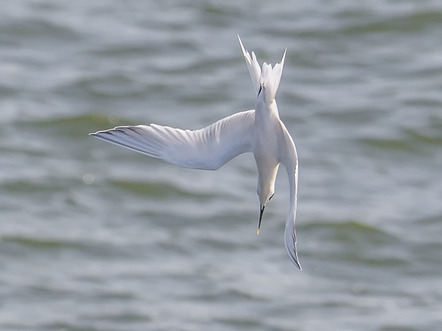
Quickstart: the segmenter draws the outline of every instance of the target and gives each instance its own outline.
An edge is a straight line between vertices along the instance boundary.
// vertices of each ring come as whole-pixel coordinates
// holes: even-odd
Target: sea
[[[8,0],[1,2],[0,19],[0,330],[122,330],[300,330],[370,330],[393,331],[442,330],[442,3],[438,0],[310,0],[241,1],[201,0],[98,0],[94,1]],[[277,97],[280,116],[296,143],[299,161],[298,209],[296,221],[299,257],[303,268],[300,272],[290,261],[284,247],[283,233],[289,206],[289,189],[285,171],[278,173],[275,196],[267,206],[259,236],[256,232],[259,214],[256,167],[252,154],[242,154],[217,171],[188,170],[95,139],[87,134],[117,126],[154,123],[187,129],[199,129],[233,113],[254,108],[256,97],[237,38],[239,34],[247,50],[255,52],[260,62],[277,63],[287,48],[284,70]]]

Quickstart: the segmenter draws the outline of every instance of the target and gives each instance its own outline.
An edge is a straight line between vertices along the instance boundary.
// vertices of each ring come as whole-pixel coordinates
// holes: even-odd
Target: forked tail
[[[256,94],[258,95],[263,87],[266,89],[267,94],[267,98],[271,101],[275,98],[279,85],[282,74],[286,52],[285,49],[282,59],[280,63],[276,63],[272,69],[272,65],[265,62],[262,64],[262,68],[260,67],[255,54],[252,50],[251,54],[244,48],[244,47],[238,34],[238,39],[250,74],[255,90]]]

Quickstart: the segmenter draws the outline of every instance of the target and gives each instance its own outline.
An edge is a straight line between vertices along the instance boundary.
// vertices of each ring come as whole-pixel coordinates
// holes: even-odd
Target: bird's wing
[[[120,126],[113,129],[91,133],[91,135],[103,140],[168,162],[182,167],[212,170],[216,170],[237,155],[247,152],[251,152],[253,147],[254,114],[254,110],[240,112],[220,120],[205,128],[197,130],[185,130],[153,124],[149,125],[127,126]]]
[[[280,161],[286,169],[289,181],[290,195],[290,207],[289,214],[286,221],[285,232],[284,236],[286,249],[291,260],[300,270],[302,270],[297,253],[297,243],[295,225],[297,202],[298,172],[298,160],[295,145],[291,137],[284,124],[280,122],[281,126],[279,146],[281,146],[280,153]]]

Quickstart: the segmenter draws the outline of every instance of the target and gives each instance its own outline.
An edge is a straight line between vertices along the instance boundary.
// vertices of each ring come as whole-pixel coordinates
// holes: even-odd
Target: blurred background
[[[441,326],[442,228],[442,6],[439,0],[307,1],[68,1],[21,0],[1,2],[0,29],[0,330],[436,330]],[[304,271],[298,271],[290,262],[283,243],[284,225],[288,210],[288,188],[283,170],[278,177],[275,197],[267,207],[260,235],[256,236],[259,208],[256,192],[257,175],[252,155],[242,155],[215,172],[182,169],[88,137],[88,133],[120,125],[159,123],[185,128],[200,128],[231,114],[254,107],[255,94],[236,38],[239,33],[247,49],[255,51],[260,61],[279,62],[287,46],[284,72],[277,99],[281,117],[296,142],[299,157],[298,248]]]

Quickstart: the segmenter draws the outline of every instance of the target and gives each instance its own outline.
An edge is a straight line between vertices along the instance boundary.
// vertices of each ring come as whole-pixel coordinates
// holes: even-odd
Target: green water
[[[437,330],[441,326],[442,228],[442,45],[442,8],[438,1],[288,1],[262,2],[146,1],[64,2],[20,0],[4,3],[0,15],[0,330]],[[254,50],[261,61],[278,62],[287,46],[285,67],[277,99],[281,117],[296,142],[299,158],[298,246],[303,272],[297,271],[288,259],[283,242],[284,223],[288,212],[288,190],[285,173],[278,177],[275,197],[267,207],[260,235],[256,236],[259,208],[256,192],[256,171],[252,155],[242,155],[214,173],[183,169],[92,139],[87,133],[119,125],[156,123],[187,128],[199,128],[233,113],[254,107],[254,91],[235,36],[239,33],[247,49]]]

